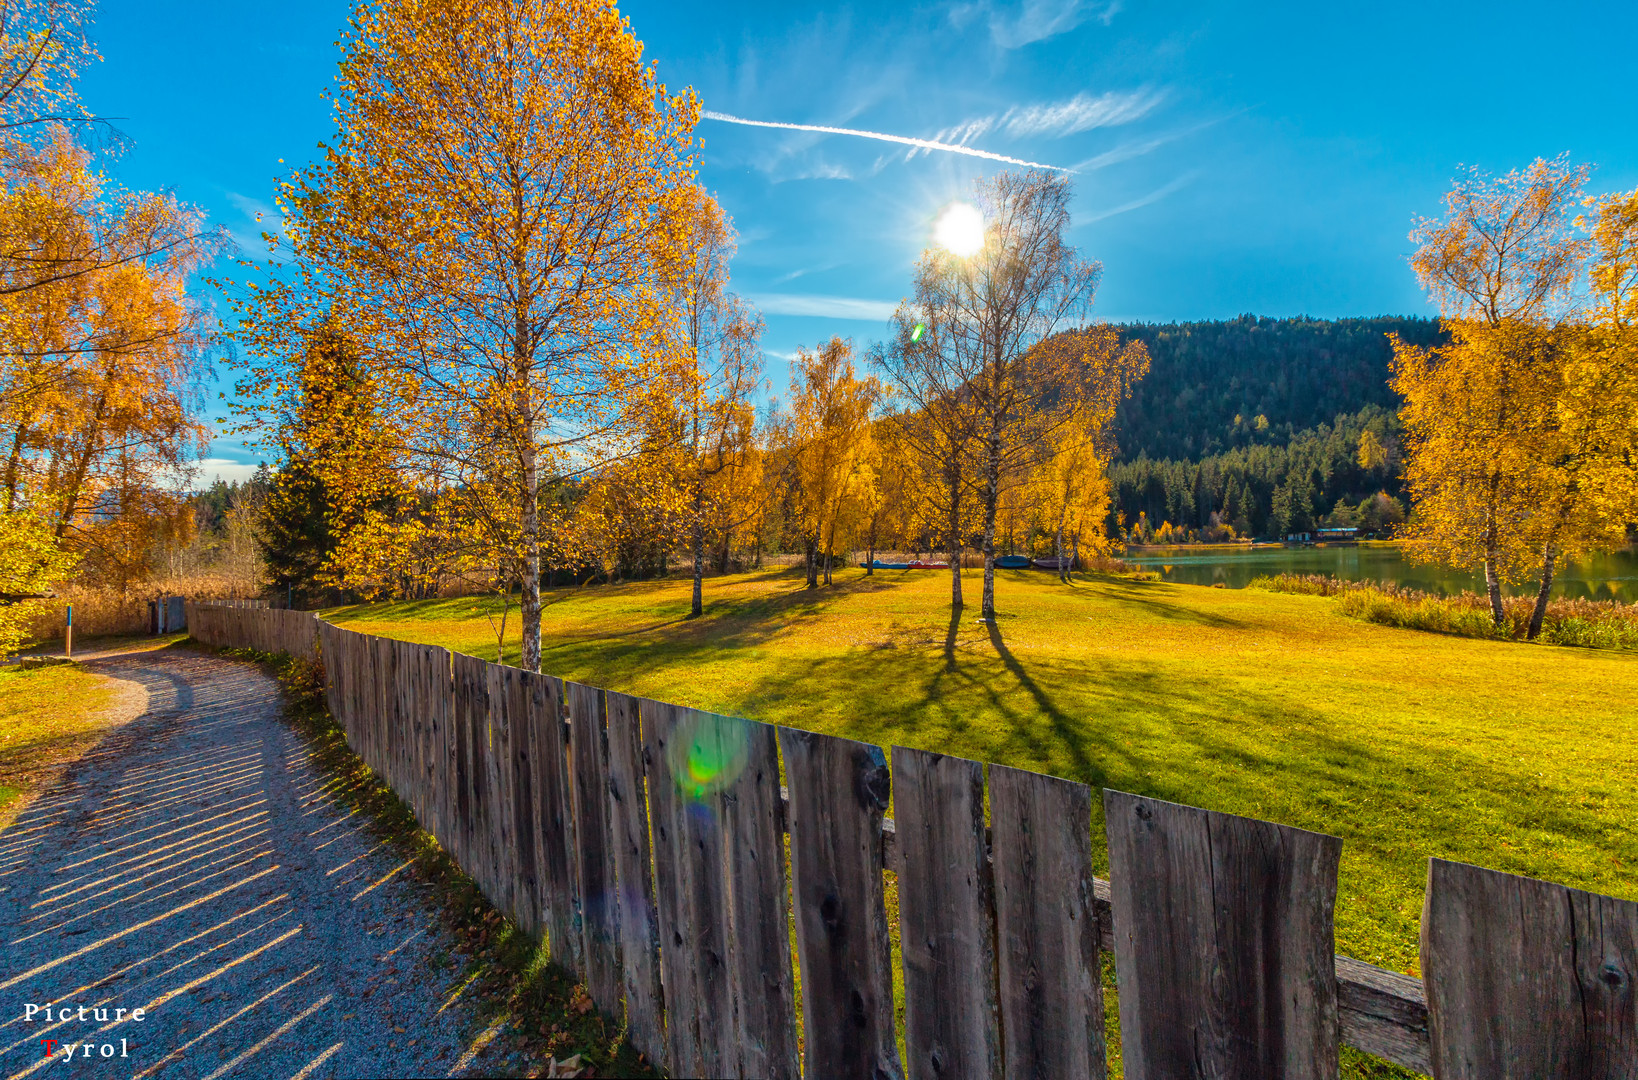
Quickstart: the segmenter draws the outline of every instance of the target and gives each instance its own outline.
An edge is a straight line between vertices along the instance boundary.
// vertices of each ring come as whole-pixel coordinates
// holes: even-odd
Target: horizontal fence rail
[[[347,631],[306,613],[188,603],[187,624],[200,642],[323,660],[328,705],[354,750],[390,785],[497,908],[547,943],[553,961],[574,972],[638,1050],[675,1076],[920,1078],[1106,1076],[1100,954],[1114,953],[1125,1074],[1135,1079],[1191,1076],[1336,1077],[1340,1043],[1437,1077],[1638,1077],[1638,904],[1432,859],[1422,940],[1423,981],[1334,954],[1332,926],[1341,840],[1306,831],[1105,790],[1112,883],[1091,875],[1091,788],[1068,780],[906,748],[877,746],[638,698],[414,644]],[[897,1031],[884,870],[897,875],[904,1031]]]

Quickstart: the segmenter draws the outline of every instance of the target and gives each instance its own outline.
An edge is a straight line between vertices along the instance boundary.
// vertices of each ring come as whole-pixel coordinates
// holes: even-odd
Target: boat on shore
[[[919,561],[901,562],[885,562],[881,560],[874,560],[869,566],[874,569],[885,570],[949,569],[948,562]]]

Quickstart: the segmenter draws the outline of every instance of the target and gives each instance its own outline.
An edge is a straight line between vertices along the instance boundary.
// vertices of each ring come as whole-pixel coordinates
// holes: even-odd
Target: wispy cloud
[[[751,301],[765,313],[802,316],[813,316],[881,322],[890,319],[898,307],[897,301],[884,301],[810,294],[761,294],[750,296]]]
[[[1062,136],[1102,127],[1115,126],[1131,123],[1147,115],[1165,100],[1165,92],[1146,88],[1124,93],[1111,91],[1096,96],[1083,92],[1065,102],[1010,109],[1001,117],[1000,124],[1008,133],[1017,136],[1053,135]]]
[[[1094,2],[1087,0],[1023,0],[1018,4],[998,3],[993,0],[977,0],[977,2],[958,4],[951,9],[950,19],[958,28],[981,16],[986,17],[992,41],[1000,48],[1013,49],[1070,31],[1092,19],[1107,27],[1123,7],[1121,0]]]
[[[752,120],[717,112],[705,111],[701,118],[722,122],[747,126],[816,133],[843,135],[899,144],[922,150],[947,152],[1007,163],[1062,172],[1073,171],[1063,167],[1021,159],[957,144],[859,129],[769,121]]]
[[[1142,119],[1164,102],[1167,92],[1148,87],[1126,92],[1111,91],[1096,95],[1084,92],[1064,101],[1012,107],[1001,113],[967,120],[937,132],[933,141],[962,146],[992,131],[1014,137],[1062,137],[1097,128],[1124,125]],[[912,149],[910,157],[919,151]]]
[[[829,262],[816,266],[799,268],[786,273],[775,279],[774,284],[782,284],[811,273],[827,271],[842,264],[835,262]]]
[[[228,232],[243,255],[258,259],[267,259],[276,263],[287,262],[289,255],[283,241],[287,240],[286,224],[283,217],[275,208],[260,200],[229,191],[225,197],[245,220],[228,226]],[[270,253],[263,232],[273,235],[281,240],[281,247]]]
[[[1152,204],[1166,197],[1189,184],[1198,176],[1198,172],[1189,172],[1141,197],[1115,207],[1085,216],[1078,215],[1075,222],[1077,226],[1089,224],[1138,209]]]

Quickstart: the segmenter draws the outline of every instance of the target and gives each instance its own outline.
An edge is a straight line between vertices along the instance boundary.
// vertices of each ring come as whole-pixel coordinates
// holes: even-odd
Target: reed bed
[[[1352,581],[1316,574],[1280,574],[1254,578],[1246,587],[1270,592],[1323,596],[1337,599],[1343,614],[1372,623],[1461,636],[1502,640],[1525,640],[1535,602],[1533,597],[1504,597],[1504,623],[1494,623],[1486,596],[1467,591],[1449,597],[1374,580]],[[1638,650],[1638,606],[1611,600],[1550,599],[1538,641],[1548,644],[1593,648]]]

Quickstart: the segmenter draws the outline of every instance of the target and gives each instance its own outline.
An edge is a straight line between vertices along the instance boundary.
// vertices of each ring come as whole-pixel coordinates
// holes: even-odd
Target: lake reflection
[[[1463,590],[1483,592],[1482,572],[1462,573],[1435,565],[1413,563],[1403,556],[1398,544],[1368,543],[1357,545],[1327,545],[1300,548],[1188,547],[1133,549],[1124,558],[1129,562],[1158,570],[1164,580],[1197,585],[1223,584],[1231,588],[1243,588],[1253,577],[1280,573],[1325,574],[1349,580],[1377,580],[1448,595]],[[1554,596],[1638,602],[1638,551],[1627,549],[1561,567],[1553,587]],[[1507,594],[1535,594],[1535,585],[1503,586]]]

